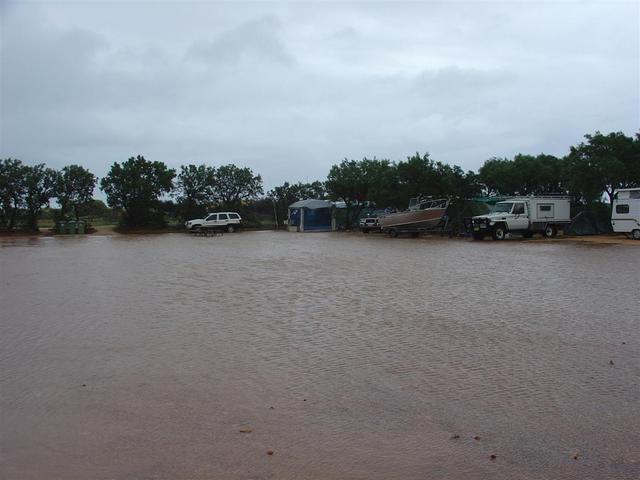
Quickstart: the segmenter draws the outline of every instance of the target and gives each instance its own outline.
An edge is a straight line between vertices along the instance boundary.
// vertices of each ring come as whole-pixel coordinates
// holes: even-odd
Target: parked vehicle
[[[382,231],[387,232],[392,236],[396,236],[400,233],[406,232],[414,234],[418,234],[435,228],[441,225],[449,204],[449,199],[434,199],[418,197],[411,199],[408,210],[389,214],[379,217],[379,223]]]
[[[470,229],[475,240],[482,240],[486,236],[490,235],[497,240],[503,240],[509,232],[520,234],[529,239],[534,233],[540,233],[547,237],[554,237],[557,233],[558,229],[570,224],[570,200],[568,196],[554,195],[516,197],[496,203],[492,213],[473,217],[465,222]]]
[[[634,240],[640,240],[640,188],[629,188],[625,189],[619,189],[616,196],[613,201],[612,210],[611,224],[614,232],[624,233],[631,236]]]
[[[185,222],[186,230],[195,231],[207,229],[214,230],[223,230],[231,233],[241,227],[242,220],[239,214],[235,212],[217,212],[215,213],[209,213],[204,219],[195,219]]]
[[[359,223],[360,228],[363,233],[368,233],[374,231],[381,231],[378,217],[367,217],[361,219]]]

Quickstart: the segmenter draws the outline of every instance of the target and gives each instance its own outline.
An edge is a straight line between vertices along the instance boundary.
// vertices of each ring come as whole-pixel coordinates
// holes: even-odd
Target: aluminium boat
[[[442,220],[449,204],[449,199],[444,198],[438,199],[434,199],[420,197],[411,199],[408,210],[389,214],[380,217],[379,222],[382,229],[387,230],[395,229],[398,230],[425,230],[434,228],[438,226]]]

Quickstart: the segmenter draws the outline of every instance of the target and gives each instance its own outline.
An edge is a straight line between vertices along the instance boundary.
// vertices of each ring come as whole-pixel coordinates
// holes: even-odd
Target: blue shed
[[[335,209],[333,204],[329,201],[313,199],[309,199],[296,202],[288,206],[288,221],[289,231],[305,232],[306,231],[332,231],[336,229],[335,214]]]

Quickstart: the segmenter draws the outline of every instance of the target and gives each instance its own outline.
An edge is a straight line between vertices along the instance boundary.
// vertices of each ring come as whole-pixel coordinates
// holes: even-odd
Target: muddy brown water
[[[640,479],[640,251],[633,247],[546,243],[403,239],[333,233],[307,234],[244,232],[211,239],[176,235],[0,239],[0,478],[9,479]]]

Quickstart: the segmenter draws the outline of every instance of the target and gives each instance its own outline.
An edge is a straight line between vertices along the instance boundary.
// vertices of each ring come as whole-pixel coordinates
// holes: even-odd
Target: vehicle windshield
[[[513,206],[513,203],[497,203],[494,208],[494,212],[499,213],[506,213],[510,212]]]

